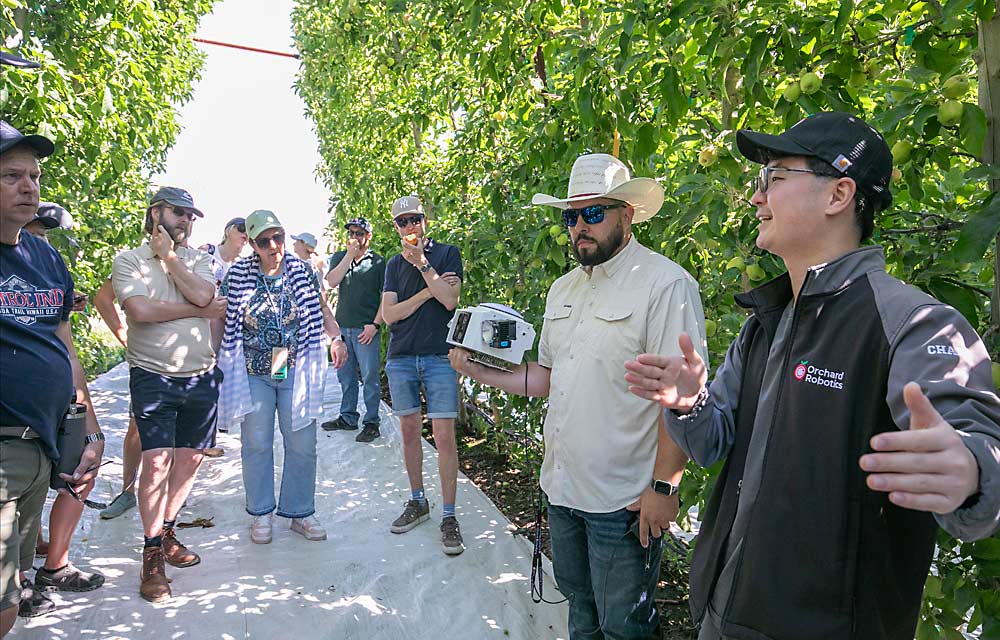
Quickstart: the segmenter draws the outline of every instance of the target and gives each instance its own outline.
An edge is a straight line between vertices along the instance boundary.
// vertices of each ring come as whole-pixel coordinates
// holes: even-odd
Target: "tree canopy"
[[[588,0],[583,2],[482,0],[301,0],[292,18],[303,63],[297,87],[317,128],[323,161],[320,171],[339,201],[334,227],[360,212],[376,220],[376,244],[393,253],[397,241],[387,212],[394,197],[414,193],[430,204],[431,232],[461,246],[466,263],[463,300],[506,302],[540,326],[547,286],[573,265],[555,210],[529,207],[533,192],[562,193],[573,159],[582,152],[616,152],[640,175],[659,179],[668,197],[659,216],[634,228],[639,240],[676,260],[701,282],[712,359],[717,363],[746,316],[733,304],[732,295],[783,271],[779,260],[754,248],[755,222],[748,201],[753,168],[734,155],[734,131],[743,127],[777,134],[809,113],[830,109],[858,113],[886,135],[895,159],[894,206],[876,220],[875,242],[885,245],[889,271],[956,307],[988,338],[991,353],[997,353],[996,332],[990,321],[993,241],[1000,226],[1000,202],[988,188],[1000,170],[982,161],[988,121],[976,98],[980,24],[992,20],[996,4],[990,0],[925,2],[893,0],[844,0],[729,2],[718,0]],[[928,581],[919,638],[959,638],[961,625],[983,629],[983,637],[1000,637],[1000,539],[963,545],[942,535],[935,573]],[[483,388],[509,430],[538,430],[542,408]],[[690,468],[683,498],[697,501],[715,474]]]

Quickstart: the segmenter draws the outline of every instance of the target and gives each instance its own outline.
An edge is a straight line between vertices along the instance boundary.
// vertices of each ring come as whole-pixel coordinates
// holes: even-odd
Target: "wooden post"
[[[980,49],[976,56],[978,67],[979,90],[978,101],[987,118],[987,132],[983,152],[983,162],[992,166],[1000,163],[1000,130],[996,119],[1000,112],[1000,43],[1000,5],[990,20],[979,23],[979,35]],[[998,235],[994,249],[994,284],[991,299],[991,326],[988,332],[994,335],[1000,325],[1000,235]],[[1000,179],[994,179],[989,182],[991,192],[1000,191]],[[998,360],[996,349],[990,349],[993,359]],[[995,338],[987,343],[987,347],[997,342]]]

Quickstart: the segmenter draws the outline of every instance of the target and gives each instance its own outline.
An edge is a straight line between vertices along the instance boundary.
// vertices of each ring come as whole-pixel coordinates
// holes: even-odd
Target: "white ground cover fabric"
[[[391,534],[389,524],[400,514],[409,494],[396,419],[383,403],[381,411],[383,437],[369,445],[354,442],[355,432],[318,432],[317,515],[329,534],[328,541],[310,542],[288,530],[289,520],[275,518],[275,537],[270,545],[251,544],[241,478],[239,433],[218,434],[225,457],[206,460],[179,522],[213,517],[213,528],[179,529],[178,538],[202,556],[201,564],[183,570],[167,566],[174,598],[157,606],[143,601],[138,592],[142,532],[137,508],[111,521],[100,520],[97,511],[86,508],[69,556],[77,566],[96,569],[108,577],[105,586],[91,593],[51,593],[59,607],[51,614],[29,620],[19,619],[10,639],[71,638],[215,639],[268,638],[390,639],[513,638],[524,640],[566,638],[566,605],[533,604],[529,595],[531,545],[524,538],[510,535],[511,524],[476,486],[459,473],[457,507],[467,551],[449,558],[441,550],[439,528],[441,507],[435,450],[425,442],[424,475],[431,507],[431,520],[402,535]],[[100,422],[108,438],[105,459],[119,459],[127,423],[128,382],[126,365],[120,365],[90,385]],[[107,464],[91,498],[108,502],[122,487],[120,465]],[[326,380],[325,420],[339,415],[340,389],[332,368]],[[550,579],[551,567],[546,564],[545,596],[551,600],[563,599]],[[282,449],[276,427],[275,463],[280,477]]]

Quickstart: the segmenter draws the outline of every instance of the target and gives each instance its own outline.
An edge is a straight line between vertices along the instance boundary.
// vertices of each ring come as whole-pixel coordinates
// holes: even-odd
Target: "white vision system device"
[[[483,303],[474,307],[458,309],[449,323],[448,343],[472,351],[470,359],[483,365],[507,371],[512,370],[512,365],[521,364],[525,352],[531,349],[536,335],[533,326],[525,321],[521,314],[504,305],[496,303]]]

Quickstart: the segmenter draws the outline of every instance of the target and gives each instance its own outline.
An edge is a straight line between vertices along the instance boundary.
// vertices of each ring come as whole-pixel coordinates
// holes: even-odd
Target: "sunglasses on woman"
[[[283,244],[285,240],[285,235],[283,232],[279,232],[266,237],[259,237],[252,241],[260,248],[265,249],[269,248],[272,244],[277,245]]]
[[[604,220],[605,215],[605,211],[613,209],[623,208],[628,205],[621,203],[615,204],[603,204],[593,205],[576,209],[572,208],[564,209],[562,213],[564,225],[571,228],[576,226],[579,217],[582,217],[585,223],[589,225],[598,224]]]

